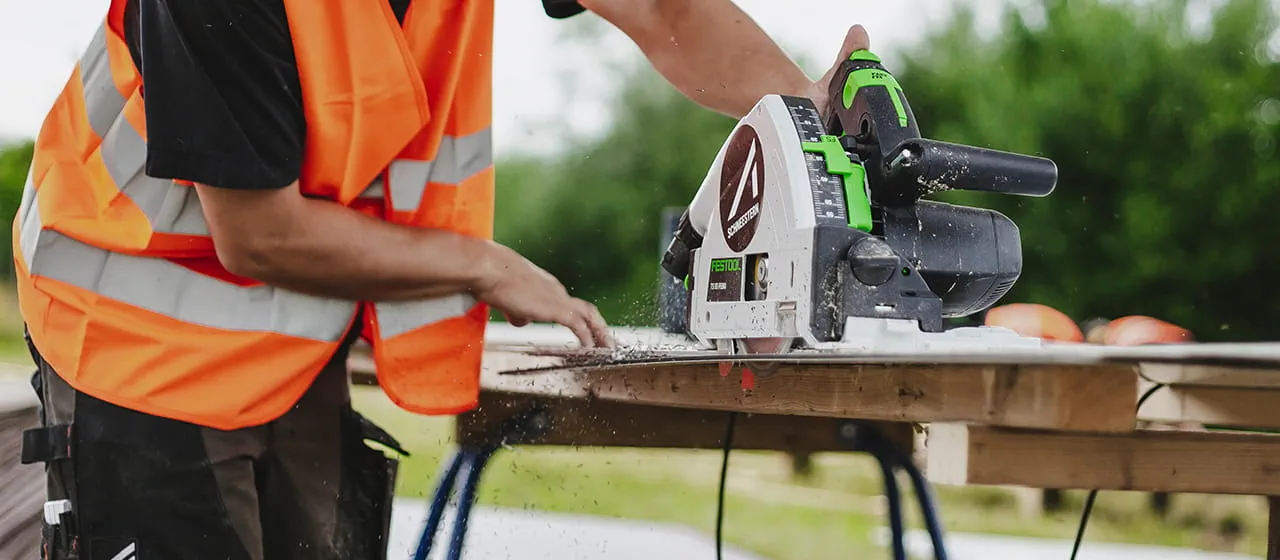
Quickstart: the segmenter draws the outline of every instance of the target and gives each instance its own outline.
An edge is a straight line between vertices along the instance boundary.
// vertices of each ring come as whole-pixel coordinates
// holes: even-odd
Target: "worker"
[[[47,465],[44,559],[380,559],[385,551],[395,460],[362,444],[368,438],[396,447],[396,441],[351,409],[346,362],[349,344],[361,337],[370,343],[380,387],[402,409],[428,415],[454,415],[476,407],[484,332],[491,308],[516,325],[546,321],[570,328],[584,348],[614,346],[607,324],[593,305],[570,295],[558,279],[491,238],[494,198],[491,123],[494,0],[113,0],[43,124],[13,231],[20,307],[37,371],[32,381],[42,402],[41,427],[24,434],[23,461]],[[825,110],[829,83],[841,59],[870,45],[864,28],[851,27],[829,72],[812,80],[731,0],[542,0],[548,17],[601,17],[628,35],[668,83],[707,109],[740,118],[765,94],[805,95]]]
[[[1082,343],[1084,338],[1078,325],[1069,316],[1054,308],[1043,304],[1027,303],[1012,303],[989,309],[985,315],[984,325],[1008,328],[1021,336],[1037,338],[1058,343]]]

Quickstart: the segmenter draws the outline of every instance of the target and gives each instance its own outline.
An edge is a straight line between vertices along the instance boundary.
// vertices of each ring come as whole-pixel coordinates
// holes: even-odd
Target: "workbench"
[[[1022,486],[1036,488],[1280,496],[1280,438],[1265,433],[1221,429],[1280,429],[1280,343],[1176,345],[1121,347],[1049,343],[1042,348],[796,357],[772,363],[769,375],[756,375],[752,388],[744,390],[738,365],[728,371],[704,355],[671,345],[672,336],[655,329],[620,329],[617,335],[621,345],[671,349],[664,361],[649,363],[603,362],[575,359],[573,337],[566,328],[538,325],[517,328],[494,322],[488,330],[479,408],[456,419],[456,442],[464,451],[450,472],[479,472],[488,456],[504,445],[545,445],[720,449],[724,444],[727,411],[739,413],[732,449],[774,450],[797,454],[858,450],[857,433],[875,433],[920,465],[926,479],[934,484]],[[377,384],[369,357],[358,348],[350,358],[354,383]],[[1272,499],[1268,559],[1280,559],[1280,502]],[[1213,430],[1145,429],[1147,421],[1210,426]]]

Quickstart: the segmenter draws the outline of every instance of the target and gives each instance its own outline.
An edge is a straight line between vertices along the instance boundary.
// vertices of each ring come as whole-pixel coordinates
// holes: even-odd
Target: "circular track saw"
[[[844,61],[832,83],[826,121],[809,98],[769,94],[739,121],[720,150],[690,205],[683,211],[661,263],[679,287],[687,312],[683,327],[702,344],[730,354],[773,354],[806,350],[899,351],[952,346],[966,347],[1040,344],[1006,330],[986,327],[944,328],[944,319],[967,316],[987,309],[1010,290],[1022,271],[1021,243],[1017,225],[999,212],[923,199],[930,194],[951,190],[981,191],[1040,197],[1050,195],[1057,183],[1057,167],[1050,159],[923,139],[903,90],[874,54],[859,50]]]

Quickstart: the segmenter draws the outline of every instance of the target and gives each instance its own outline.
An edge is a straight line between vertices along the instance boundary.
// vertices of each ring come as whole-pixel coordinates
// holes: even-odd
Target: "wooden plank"
[[[1123,365],[1065,366],[990,366],[927,364],[891,366],[810,363],[781,366],[771,375],[759,377],[753,390],[743,391],[738,372],[722,377],[716,364],[626,365],[582,371],[562,370],[526,375],[501,375],[511,364],[556,358],[494,351],[486,354],[482,384],[486,390],[548,396],[587,397],[669,407],[906,422],[962,422],[1019,427],[1102,432],[1128,431],[1134,427],[1138,377],[1136,367]],[[372,383],[369,374],[357,373],[356,377]]]
[[[1143,420],[1180,423],[1184,422],[1244,428],[1280,429],[1280,389],[1219,387],[1213,386],[1192,386],[1172,385],[1157,390],[1145,401],[1137,416]]]
[[[1142,366],[1143,377],[1149,381],[1171,385],[1188,385],[1245,388],[1261,388],[1280,389],[1280,368],[1200,365],[1188,365],[1168,363],[1147,363]]]
[[[1087,344],[1048,344],[1027,346],[994,345],[990,347],[956,348],[939,347],[894,351],[834,350],[820,352],[806,351],[783,355],[779,358],[849,364],[899,364],[1040,365],[1170,364],[1215,366],[1236,368],[1249,367],[1280,369],[1280,342],[1255,343],[1201,343],[1131,346],[1110,346]],[[615,336],[622,347],[616,352],[591,353],[609,364],[641,361],[648,362],[661,358],[704,360],[719,360],[719,356],[705,349],[700,349],[690,338],[643,327],[614,328]],[[526,354],[553,353],[563,356],[578,353],[576,340],[569,330],[559,326],[540,324],[517,328],[500,322],[489,324],[486,333],[486,349],[495,351]],[[360,344],[353,350],[357,353],[367,352],[367,346]]]
[[[658,407],[608,401],[541,397],[511,393],[484,392],[477,410],[458,416],[457,440],[466,443],[482,443],[500,431],[499,427],[511,417],[533,410],[541,411],[546,421],[546,431],[531,437],[519,437],[509,442],[517,445],[592,446],[655,448],[722,449],[728,415],[724,412]],[[752,414],[743,414],[736,419],[733,449],[782,451],[796,454],[849,450],[840,437],[841,420],[829,418]],[[911,425],[901,423],[875,423],[875,427],[900,446],[904,452],[911,453],[914,439]]]
[[[1213,432],[1136,431],[1128,434],[1084,434],[946,424],[930,425],[926,447],[927,477],[935,483],[957,485],[1006,485],[1042,488],[1264,495],[1280,495],[1280,436]]]
[[[1132,366],[921,366],[821,365],[782,366],[770,376],[758,378],[752,391],[741,390],[738,372],[722,378],[715,365],[632,367],[580,373],[594,397],[674,407],[914,422],[955,422],[1063,430],[1112,432],[1131,430],[1135,424],[1134,404],[1137,397],[1137,373]]]
[[[501,375],[501,371],[506,371],[512,368],[532,365],[558,363],[559,357],[530,355],[517,352],[497,351],[485,352],[483,359],[482,386],[485,390],[551,396],[568,396],[584,398],[590,396],[588,388],[575,372],[557,372],[553,375],[539,376],[523,376]],[[378,385],[372,360],[368,355],[353,353],[347,363],[351,373],[352,382],[359,385]]]

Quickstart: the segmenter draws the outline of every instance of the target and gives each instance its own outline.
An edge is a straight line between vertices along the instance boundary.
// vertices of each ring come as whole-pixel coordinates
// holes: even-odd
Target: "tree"
[[[1022,228],[1025,260],[1023,277],[1005,301],[1034,301],[1052,305],[1077,318],[1148,313],[1189,327],[1203,340],[1275,339],[1274,315],[1280,308],[1280,295],[1268,289],[1280,266],[1272,246],[1277,236],[1274,209],[1280,206],[1280,165],[1276,149],[1280,128],[1280,51],[1266,43],[1277,31],[1277,18],[1266,0],[1230,0],[1214,11],[1208,30],[1192,29],[1186,1],[1131,3],[1080,0],[1046,0],[1041,3],[1043,24],[1034,25],[1017,11],[1010,11],[998,34],[986,41],[971,33],[972,23],[963,17],[930,39],[897,71],[926,137],[1044,155],[1057,161],[1061,175],[1057,192],[1044,199],[951,193],[943,199],[1000,209]]]
[[[24,142],[19,144],[0,149],[0,226],[0,243],[4,243],[0,250],[0,256],[5,262],[0,268],[5,271],[4,282],[10,281],[13,271],[11,253],[12,240],[11,235],[11,225],[21,202],[21,197],[34,149],[34,142]]]
[[[553,273],[576,294],[596,303],[610,322],[621,324],[652,324],[656,310],[661,210],[665,207],[687,205],[701,183],[715,155],[733,127],[735,121],[705,109],[682,97],[649,68],[639,67],[628,74],[614,105],[612,125],[601,137],[575,140],[550,161],[516,157],[499,161],[497,169],[497,221],[495,237]]]

